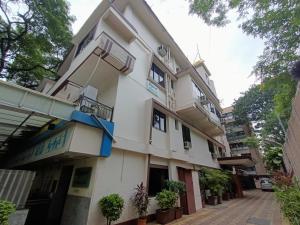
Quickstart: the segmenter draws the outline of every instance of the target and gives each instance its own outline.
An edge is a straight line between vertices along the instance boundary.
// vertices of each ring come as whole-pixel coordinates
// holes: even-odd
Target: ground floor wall
[[[48,161],[36,167],[37,177],[34,183],[33,192],[37,192],[41,191],[51,196],[52,205],[48,209],[47,217],[54,218],[53,214],[61,218],[60,225],[105,225],[106,222],[100,211],[98,204],[99,200],[104,196],[114,193],[118,194],[124,199],[125,205],[121,217],[116,223],[120,223],[133,220],[138,217],[136,211],[131,202],[135,187],[142,182],[149,188],[149,174],[150,168],[166,168],[169,180],[181,180],[187,183],[187,195],[188,213],[192,213],[202,208],[198,172],[196,168],[191,164],[176,160],[171,160],[144,154],[131,152],[118,149],[112,149],[112,153],[110,157],[106,158],[95,157],[76,159],[71,159],[67,161],[59,162]],[[63,196],[61,186],[63,182],[61,180],[63,176],[65,168],[71,168],[72,172],[65,196]],[[151,196],[148,214],[153,215],[158,207],[154,196]],[[58,203],[53,203],[57,197],[65,198],[64,202]],[[61,216],[55,214],[59,212],[57,204],[62,204]],[[180,170],[185,172],[182,178],[178,175]],[[40,222],[43,222],[42,217]]]
[[[201,202],[201,197],[198,178],[198,172],[193,170],[193,166],[190,164],[183,163],[179,161],[169,160],[153,156],[125,151],[117,149],[112,149],[112,155],[108,158],[99,158],[97,162],[94,189],[91,200],[88,221],[88,225],[102,225],[106,224],[105,219],[100,212],[98,205],[98,202],[103,196],[114,193],[118,193],[125,200],[125,206],[120,219],[116,222],[120,223],[137,218],[137,213],[131,202],[135,187],[142,182],[147,185],[149,185],[149,166],[168,167],[169,179],[174,180],[179,180],[177,169],[178,167],[190,170],[192,175],[193,199],[195,206],[195,210],[198,210],[202,207]],[[148,212],[149,215],[154,214],[158,208],[155,197],[150,197],[150,204]]]

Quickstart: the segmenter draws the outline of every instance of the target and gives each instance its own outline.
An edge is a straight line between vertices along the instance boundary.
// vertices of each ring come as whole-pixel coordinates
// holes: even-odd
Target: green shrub
[[[200,172],[200,177],[199,179],[201,187],[202,187],[205,189],[210,189],[213,195],[221,195],[224,191],[226,188],[228,191],[230,184],[230,179],[231,179],[228,173],[227,172],[215,169],[211,169],[203,168]]]
[[[278,200],[281,206],[281,209],[286,218],[288,219],[291,225],[299,225],[300,223],[300,188],[296,185],[292,186],[291,186],[284,188],[275,188],[275,193]]]
[[[6,201],[4,201],[0,200],[0,224],[3,225],[9,225],[8,221],[9,215],[15,212],[16,208],[14,204],[10,202]]]
[[[170,209],[174,207],[177,199],[177,194],[175,192],[167,190],[164,190],[160,192],[156,195],[156,199],[158,202],[158,206],[159,204],[160,209]]]
[[[166,180],[165,183],[166,188],[170,191],[174,192],[179,196],[183,195],[185,193],[186,189],[185,183],[180,181],[168,180]]]
[[[111,225],[111,222],[118,220],[120,218],[124,205],[124,201],[121,196],[120,196],[117,194],[111,194],[107,196],[106,196],[101,199],[100,199],[99,203],[98,203],[102,213],[107,220],[107,225]]]

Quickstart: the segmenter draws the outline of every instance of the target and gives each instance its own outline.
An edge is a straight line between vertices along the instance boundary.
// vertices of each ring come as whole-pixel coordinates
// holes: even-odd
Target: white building
[[[217,157],[230,155],[226,150],[226,139],[219,119],[221,110],[213,82],[210,78],[210,73],[202,60],[193,65],[189,61],[144,0],[118,0],[114,1],[104,0],[94,11],[73,39],[73,46],[59,70],[60,79],[56,82],[43,82],[40,89],[43,93],[78,105],[69,120],[52,120],[33,139],[32,146],[9,162],[7,166],[36,170],[37,174],[32,190],[31,200],[41,199],[43,194],[52,198],[43,211],[37,203],[34,213],[36,219],[49,224],[99,225],[106,223],[97,205],[100,198],[111,193],[119,193],[125,200],[126,206],[118,223],[131,221],[138,216],[129,201],[137,184],[143,181],[147,187],[152,200],[149,215],[154,214],[157,206],[153,196],[161,189],[164,178],[184,181],[187,186],[187,203],[184,207],[184,212],[190,214],[202,208],[198,172],[201,167],[219,168]],[[94,114],[97,118],[89,115]]]

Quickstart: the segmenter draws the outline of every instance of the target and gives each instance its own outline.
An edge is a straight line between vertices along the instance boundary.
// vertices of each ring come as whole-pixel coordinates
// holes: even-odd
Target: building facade
[[[232,156],[250,156],[255,162],[255,167],[245,168],[246,174],[251,175],[256,175],[260,176],[267,175],[267,173],[263,162],[262,157],[258,149],[249,147],[245,143],[245,139],[252,136],[253,134],[252,128],[250,124],[237,124],[234,117],[233,112],[233,106],[229,106],[231,107],[223,108],[222,121],[225,126],[226,134]]]
[[[153,215],[157,207],[154,197],[162,188],[164,179],[184,181],[187,186],[186,204],[184,210],[187,215],[202,208],[198,171],[203,167],[220,168],[216,158],[230,156],[220,119],[222,110],[208,69],[202,60],[192,65],[157,18],[145,1],[137,0],[119,0],[113,1],[103,0],[73,38],[73,46],[58,71],[60,77],[57,82],[43,81],[39,89],[43,94],[57,100],[68,102],[74,109],[69,118],[52,120],[44,125],[30,140],[30,147],[9,157],[6,162],[6,167],[28,169],[36,171],[36,175],[29,200],[32,209],[27,221],[29,225],[38,223],[49,224],[97,225],[106,223],[99,210],[98,201],[104,196],[114,193],[121,195],[125,201],[125,207],[118,223],[131,224],[137,216],[130,199],[137,184],[145,182],[151,199],[148,214]],[[59,108],[59,104],[51,104],[48,112]]]
[[[286,165],[287,172],[292,173],[293,173],[296,178],[300,180],[300,168],[299,164],[300,156],[300,148],[299,150],[300,142],[299,138],[300,132],[300,116],[299,118],[300,112],[300,83],[298,82],[297,90],[293,102],[292,110],[288,125],[288,130],[287,130],[285,142],[283,150],[283,156],[285,167]]]

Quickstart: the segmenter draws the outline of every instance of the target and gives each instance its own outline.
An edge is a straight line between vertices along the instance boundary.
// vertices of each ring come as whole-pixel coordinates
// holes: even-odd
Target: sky
[[[245,91],[255,82],[255,77],[251,75],[251,71],[263,49],[263,41],[246,35],[238,27],[239,23],[235,21],[233,13],[229,18],[233,18],[231,23],[221,28],[207,26],[201,19],[188,13],[188,1],[184,0],[146,0],[154,12],[182,50],[192,63],[198,58],[198,51],[200,56],[205,62],[212,75],[211,78],[215,83],[217,94],[221,102],[221,106],[225,107],[229,106]],[[75,35],[85,21],[100,2],[102,0],[69,0],[71,7],[71,14],[75,16],[76,20],[73,25],[73,31]]]

